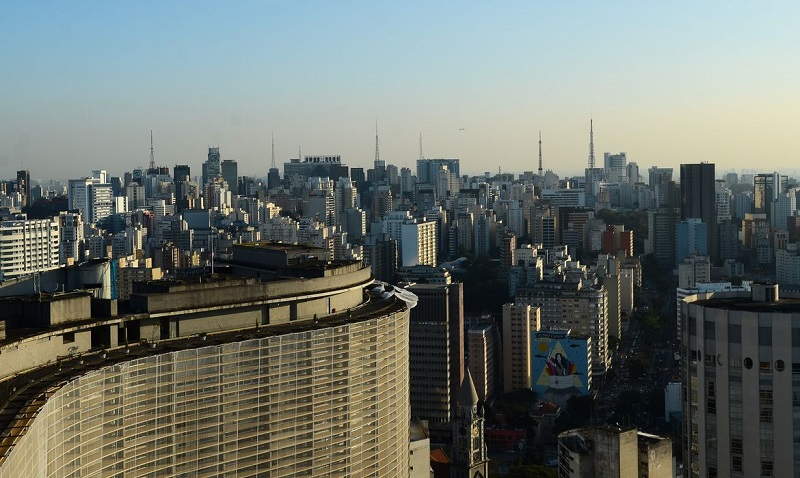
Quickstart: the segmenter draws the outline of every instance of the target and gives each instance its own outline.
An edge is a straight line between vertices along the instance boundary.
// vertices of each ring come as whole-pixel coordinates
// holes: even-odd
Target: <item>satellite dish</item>
[[[60,286],[58,282],[47,283],[43,288],[43,290],[48,293],[54,293],[58,291],[59,287]]]

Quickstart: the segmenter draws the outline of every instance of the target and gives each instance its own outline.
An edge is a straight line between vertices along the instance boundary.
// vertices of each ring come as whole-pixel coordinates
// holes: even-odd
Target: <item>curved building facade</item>
[[[154,310],[58,324],[40,336],[4,340],[0,353],[22,350],[48,352],[44,344],[66,342],[79,350],[82,332],[90,334],[89,348],[2,377],[0,384],[0,477],[38,477],[251,476],[268,477],[329,476],[333,477],[408,476],[409,470],[409,304],[395,296],[372,298],[363,291],[363,271],[345,267],[312,286],[314,280],[301,279],[295,286],[298,295],[249,296],[249,301],[240,301],[247,288],[286,287],[284,279],[270,284],[237,281],[238,304],[213,303],[210,296],[231,297],[217,289],[208,289],[188,307],[165,312],[169,293],[152,292],[160,287],[174,288],[173,306],[189,299],[190,285],[157,283],[130,303]],[[106,340],[105,327],[114,327],[120,337],[136,328],[143,337],[148,330],[161,339],[93,348],[97,340]],[[73,300],[58,310],[78,310]],[[344,304],[347,308],[330,310],[330,303]],[[356,302],[350,291],[359,284]],[[253,314],[266,322],[250,323]],[[338,274],[339,290],[330,279]]]
[[[754,284],[751,292],[707,293],[687,296],[681,304],[684,327],[682,332],[683,448],[688,477],[785,477],[800,476],[800,294],[780,292],[775,284]]]

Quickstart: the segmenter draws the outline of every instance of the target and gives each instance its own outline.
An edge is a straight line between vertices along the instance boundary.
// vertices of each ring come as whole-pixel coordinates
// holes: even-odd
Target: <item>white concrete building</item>
[[[18,219],[9,220],[0,222],[0,280],[4,280],[41,271],[57,268],[60,262],[60,222],[58,218],[39,220],[27,220],[22,216]]]

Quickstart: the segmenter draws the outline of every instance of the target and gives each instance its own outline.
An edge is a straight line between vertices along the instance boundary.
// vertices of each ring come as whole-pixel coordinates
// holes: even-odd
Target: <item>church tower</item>
[[[454,422],[454,426],[451,477],[456,478],[486,478],[488,474],[488,462],[484,437],[484,420],[482,403],[479,407],[479,398],[470,372],[467,368],[457,397],[458,403],[458,414]]]

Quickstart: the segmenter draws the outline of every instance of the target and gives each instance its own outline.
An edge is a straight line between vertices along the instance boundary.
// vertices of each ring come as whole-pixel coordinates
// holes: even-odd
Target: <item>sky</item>
[[[240,175],[264,176],[270,166],[273,135],[277,166],[297,155],[339,154],[350,167],[370,167],[375,155],[376,123],[382,161],[413,168],[420,155],[420,134],[425,158],[461,158],[461,174],[534,171],[538,166],[538,134],[542,134],[544,166],[562,176],[582,175],[588,159],[590,117],[593,121],[596,161],[601,166],[603,152],[624,152],[643,170],[653,165],[678,168],[679,163],[714,162],[718,173],[733,169],[763,172],[796,168],[800,119],[800,28],[800,2],[679,1],[669,2],[606,2],[366,1],[89,1],[4,0],[0,10],[0,177],[13,178],[17,169],[28,169],[35,179],[78,178],[103,167],[116,176],[149,163],[151,129],[157,165],[188,164],[197,175],[211,145],[219,147],[223,159],[237,160]]]

